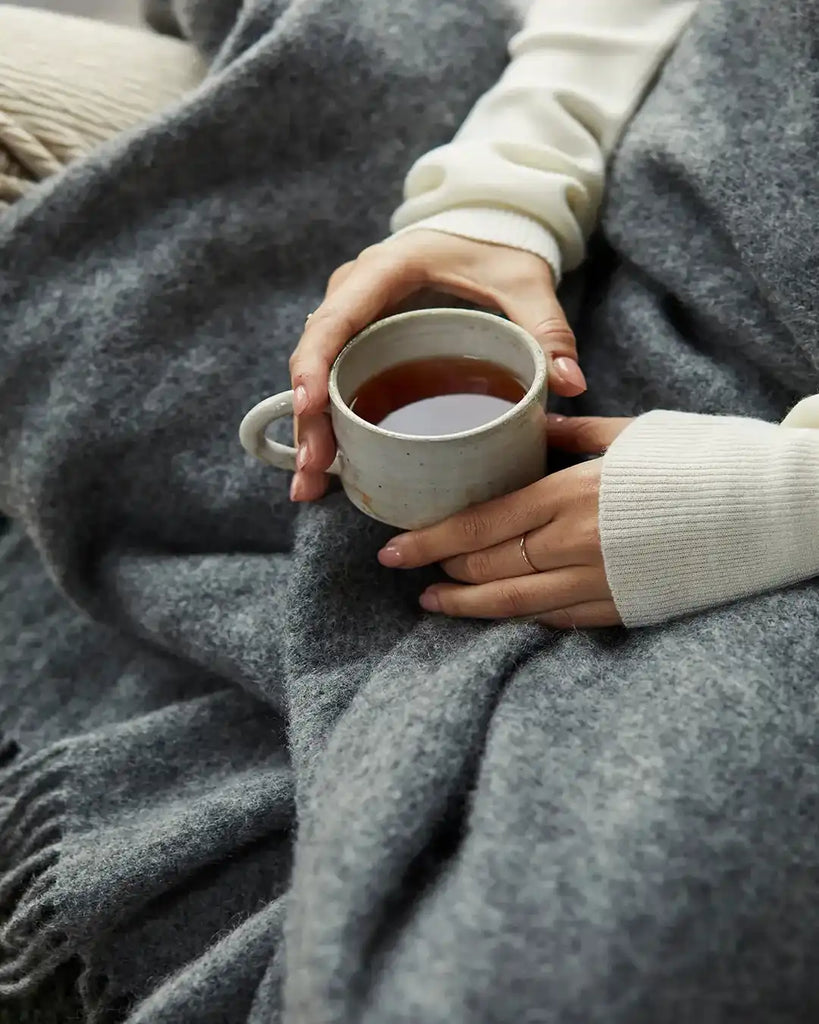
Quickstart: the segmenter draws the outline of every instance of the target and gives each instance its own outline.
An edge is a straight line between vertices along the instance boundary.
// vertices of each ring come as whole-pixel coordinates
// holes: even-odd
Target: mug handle
[[[291,390],[262,400],[245,415],[240,425],[239,434],[240,441],[245,450],[256,458],[277,468],[292,472],[296,470],[296,459],[297,451],[294,447],[272,440],[265,435],[266,428],[273,422],[281,418],[293,415],[293,391]],[[334,475],[340,475],[340,460],[338,455],[327,471]]]

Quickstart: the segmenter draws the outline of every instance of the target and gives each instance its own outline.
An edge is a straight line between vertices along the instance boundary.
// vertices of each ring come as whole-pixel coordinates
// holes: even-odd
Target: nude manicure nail
[[[296,415],[301,415],[305,410],[309,402],[309,397],[306,389],[303,385],[299,385],[294,389],[293,402],[293,408]]]
[[[587,390],[587,383],[584,375],[576,360],[569,357],[558,357],[553,362],[553,367],[558,376],[566,383],[582,391]]]
[[[385,546],[378,554],[379,562],[386,567],[395,568],[400,567],[403,563],[404,559],[401,550],[395,545],[391,543]]]

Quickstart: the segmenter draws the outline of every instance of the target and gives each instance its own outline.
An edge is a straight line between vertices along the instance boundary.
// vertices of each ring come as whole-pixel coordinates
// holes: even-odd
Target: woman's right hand
[[[297,469],[290,492],[294,502],[319,499],[328,486],[325,474],[335,455],[335,442],[326,410],[328,403],[328,378],[332,362],[349,339],[372,322],[389,313],[414,294],[431,288],[486,308],[496,308],[525,329],[540,343],[550,360],[550,389],[557,394],[570,397],[584,392],[587,383],[578,364],[575,339],[556,296],[551,267],[540,257],[521,250],[467,239],[437,231],[419,229],[390,238],[363,251],[357,259],[338,268],[330,278],[325,298],[309,319],[290,361],[298,444]]]

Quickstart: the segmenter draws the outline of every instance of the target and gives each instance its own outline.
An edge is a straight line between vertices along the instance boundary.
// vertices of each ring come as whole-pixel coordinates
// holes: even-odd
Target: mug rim
[[[521,415],[544,385],[548,371],[547,357],[537,341],[523,328],[511,321],[493,313],[476,310],[447,307],[434,307],[418,310],[411,310],[377,320],[352,337],[337,356],[331,369],[328,385],[328,390],[331,403],[342,414],[348,417],[359,426],[379,436],[405,441],[443,442],[468,439],[482,435]],[[445,434],[427,435],[402,433],[385,429],[364,419],[354,412],[341,396],[338,386],[339,367],[351,350],[386,325],[399,321],[426,316],[439,316],[445,314],[463,318],[499,321],[503,328],[516,334],[526,345],[533,357],[535,368],[533,381],[522,398],[509,410],[481,425],[467,430]]]

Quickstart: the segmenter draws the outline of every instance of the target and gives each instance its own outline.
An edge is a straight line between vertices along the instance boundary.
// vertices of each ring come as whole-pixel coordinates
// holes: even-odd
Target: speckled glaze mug
[[[376,322],[352,339],[337,357],[330,374],[329,389],[331,418],[339,453],[329,472],[338,476],[350,501],[368,516],[405,530],[431,525],[468,506],[520,488],[540,478],[545,473],[547,362],[541,347],[521,327],[492,314],[470,310],[442,308],[411,311]],[[412,360],[439,357],[474,357],[493,361],[507,369],[528,389],[522,399],[503,415],[474,429],[438,436],[400,434],[377,426],[356,415],[347,404],[366,381],[394,365]],[[293,414],[292,390],[263,400],[248,412],[240,426],[240,442],[249,453],[277,468],[294,471],[297,449],[270,439],[264,431],[273,421]]]

